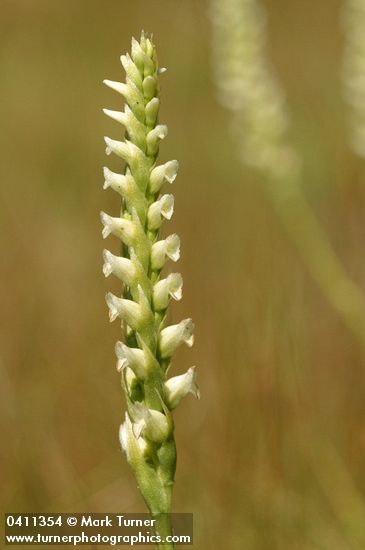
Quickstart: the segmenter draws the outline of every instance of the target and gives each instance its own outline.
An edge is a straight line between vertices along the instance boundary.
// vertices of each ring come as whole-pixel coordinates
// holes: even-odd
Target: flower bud
[[[151,204],[149,208],[147,217],[148,225],[148,230],[155,230],[159,229],[161,225],[163,220],[162,218],[169,219],[172,217],[174,208],[174,196],[171,194],[165,194],[157,201]]]
[[[168,129],[166,125],[158,125],[148,133],[146,138],[147,146],[147,155],[155,155],[157,154],[160,141],[166,137],[168,133]]]
[[[154,74],[155,72],[155,64],[153,60],[147,55],[145,54],[143,59],[144,65],[143,74],[144,78],[145,78]]]
[[[157,119],[158,114],[160,105],[160,101],[157,97],[153,97],[147,104],[145,108],[145,115],[146,123],[147,127],[151,127],[155,126]]]
[[[180,239],[177,234],[172,234],[164,240],[157,241],[152,245],[151,254],[151,265],[153,270],[160,270],[164,265],[166,260],[166,256],[175,262],[179,259],[180,255]]]
[[[145,43],[144,50],[148,56],[149,57],[155,61],[156,64],[155,52],[155,49],[151,41],[148,37],[145,37]]]
[[[184,343],[190,347],[193,345],[194,339],[193,335],[194,325],[191,319],[185,319],[178,324],[167,327],[161,331],[159,338],[159,346],[160,356],[163,358],[167,358],[171,357],[178,346]]]
[[[121,55],[120,58],[123,67],[126,73],[127,78],[129,78],[139,89],[142,85],[142,77],[140,72],[128,53],[125,55]]]
[[[158,282],[154,285],[153,292],[153,305],[155,311],[164,311],[168,306],[170,297],[176,300],[180,300],[182,297],[182,292],[183,280],[181,274],[177,273],[173,273],[168,275],[168,277]]]
[[[165,163],[165,164],[157,166],[151,171],[150,178],[150,193],[157,193],[161,188],[166,179],[171,184],[175,180],[179,166],[178,162],[177,160],[173,160]]]
[[[145,55],[138,41],[133,37],[132,36],[131,49],[131,57],[133,61],[136,65],[140,73],[143,74],[144,64],[144,59]]]
[[[144,37],[142,32],[140,44],[136,39],[132,38],[131,56],[136,65],[141,73],[145,76],[152,75],[155,70],[155,58],[154,49],[152,45],[149,40]]]
[[[170,410],[174,409],[179,403],[181,399],[189,393],[192,393],[196,398],[200,399],[200,393],[196,383],[196,374],[195,367],[191,367],[185,374],[178,376],[173,377],[166,381],[164,385],[165,391],[165,398]]]
[[[147,76],[143,81],[143,89],[144,95],[146,100],[149,101],[157,94],[157,87],[158,85],[156,77],[152,76]]]

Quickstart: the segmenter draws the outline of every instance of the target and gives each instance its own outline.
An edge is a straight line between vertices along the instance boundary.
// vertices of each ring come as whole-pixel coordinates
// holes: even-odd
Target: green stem
[[[173,535],[173,531],[171,521],[171,515],[169,514],[162,513],[160,514],[151,515],[155,521],[154,528],[155,533],[160,536],[163,541],[169,536]],[[156,545],[157,550],[175,550],[175,545],[173,542],[169,543],[164,543],[162,542]]]

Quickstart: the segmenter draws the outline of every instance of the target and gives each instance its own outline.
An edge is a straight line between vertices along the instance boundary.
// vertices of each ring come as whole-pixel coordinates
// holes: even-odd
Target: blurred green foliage
[[[0,377],[2,504],[3,511],[144,511],[144,507],[124,458],[120,455],[117,432],[125,410],[113,350],[120,328],[108,324],[104,295],[108,289],[101,272],[103,246],[98,211],[117,212],[114,193],[102,192],[102,165],[114,163],[105,157],[102,136],[118,137],[116,126],[102,115],[101,107],[121,109],[121,101],[100,84],[103,78],[121,79],[119,55],[128,49],[131,35],[139,35],[142,28],[154,34],[161,65],[169,68],[163,79],[161,121],[168,124],[170,137],[161,147],[161,160],[179,158],[181,169],[174,188],[177,212],[168,228],[178,232],[183,243],[181,269],[184,279],[184,301],[173,306],[172,321],[191,315],[196,323],[196,344],[192,350],[181,349],[172,365],[176,375],[194,363],[199,367],[201,402],[188,398],[176,413],[178,458],[174,510],[194,512],[195,547],[258,550],[363,550],[365,543],[365,456],[364,353],[322,298],[260,189],[257,177],[241,168],[230,140],[227,113],[216,103],[210,68],[210,24],[205,3],[194,0],[85,0],[54,2],[47,0],[1,0],[0,37],[1,202],[0,235],[2,262],[1,274]],[[331,241],[354,279],[365,290],[364,238],[365,234],[365,165],[351,154],[346,143],[346,112],[341,96],[340,68],[342,45],[339,1],[266,0],[270,21],[269,52],[287,93],[293,121],[292,138],[304,156],[306,193]]]

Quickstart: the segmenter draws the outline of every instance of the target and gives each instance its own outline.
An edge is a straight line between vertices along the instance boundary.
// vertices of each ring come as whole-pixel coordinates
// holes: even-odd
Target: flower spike
[[[179,167],[177,159],[158,164],[159,146],[168,133],[167,125],[158,122],[160,104],[159,93],[159,76],[166,69],[159,69],[155,47],[150,37],[142,33],[140,40],[132,39],[131,53],[122,55],[120,59],[126,74],[126,83],[104,80],[105,84],[124,98],[127,104],[119,110],[103,109],[105,115],[125,127],[126,139],[120,141],[105,136],[106,154],[113,153],[124,162],[117,174],[104,167],[104,189],[113,189],[122,200],[121,214],[115,217],[101,212],[104,239],[112,234],[122,242],[122,253],[120,257],[107,250],[103,252],[103,272],[106,277],[114,275],[123,283],[121,297],[108,292],[106,296],[110,321],[121,319],[125,342],[118,341],[115,347],[117,369],[120,373],[128,410],[120,430],[120,443],[137,480],[138,486],[151,513],[156,517],[169,513],[176,461],[173,418],[171,412],[188,392],[198,396],[195,370],[191,367],[185,374],[167,379],[166,372],[175,349],[182,343],[193,345],[193,321],[186,319],[175,325],[165,327],[166,314],[171,299],[180,300],[182,296],[182,276],[178,273],[171,273],[161,279],[159,274],[169,258],[175,263],[180,258],[180,238],[174,233],[163,239],[158,235],[163,222],[172,218],[174,207],[173,194],[160,194],[164,183],[174,183]],[[156,531],[163,535],[172,534],[168,523],[159,525],[157,519]],[[172,549],[173,545],[164,545],[164,549]]]

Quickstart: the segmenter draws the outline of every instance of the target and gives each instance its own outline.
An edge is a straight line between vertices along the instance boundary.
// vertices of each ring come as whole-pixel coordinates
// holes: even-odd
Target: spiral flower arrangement
[[[194,367],[188,368],[187,373],[167,379],[167,374],[175,349],[183,343],[192,346],[194,325],[190,318],[173,325],[165,327],[166,313],[171,299],[181,300],[183,279],[179,273],[172,273],[161,279],[161,272],[168,260],[177,261],[180,255],[180,238],[174,233],[163,239],[159,238],[160,227],[165,219],[169,220],[173,214],[174,198],[172,194],[160,194],[164,183],[174,183],[178,169],[178,163],[175,159],[162,164],[157,164],[160,141],[167,136],[167,125],[158,124],[159,100],[159,75],[166,69],[159,69],[155,47],[151,39],[142,33],[140,41],[132,39],[131,54],[122,55],[120,59],[126,74],[126,83],[104,80],[105,84],[122,95],[126,103],[124,112],[103,109],[105,114],[121,124],[125,130],[125,140],[119,141],[105,137],[107,154],[114,153],[125,162],[124,174],[117,174],[104,167],[105,189],[111,188],[122,197],[121,213],[117,218],[101,212],[104,239],[111,234],[121,240],[122,256],[116,256],[105,249],[103,270],[106,277],[113,273],[124,284],[121,297],[108,293],[106,297],[111,322],[120,317],[124,333],[124,340],[116,343],[117,368],[120,372],[127,405],[125,420],[120,429],[120,441],[143,497],[153,517],[158,518],[157,526],[160,533],[165,534],[172,530],[167,516],[171,509],[171,498],[176,462],[176,452],[172,411],[189,391],[199,398]],[[173,546],[160,546],[167,549]]]

